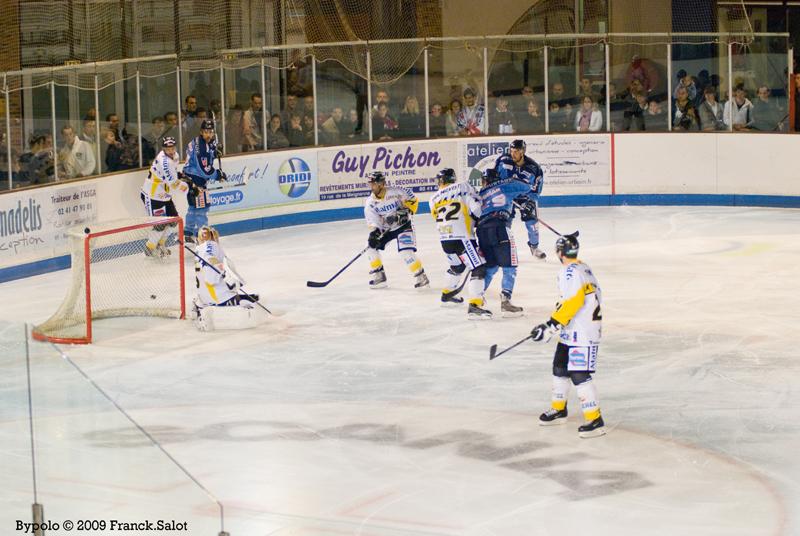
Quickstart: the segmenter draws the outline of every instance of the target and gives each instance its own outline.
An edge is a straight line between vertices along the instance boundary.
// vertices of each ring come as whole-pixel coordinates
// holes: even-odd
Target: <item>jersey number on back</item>
[[[440,222],[456,220],[460,217],[458,215],[461,209],[461,203],[454,201],[449,204],[442,206],[437,209],[437,214],[436,221]]]

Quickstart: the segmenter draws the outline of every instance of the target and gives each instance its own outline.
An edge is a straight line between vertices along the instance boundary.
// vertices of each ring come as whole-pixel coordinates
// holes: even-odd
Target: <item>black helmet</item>
[[[163,138],[162,142],[162,146],[165,147],[175,147],[177,143],[176,142],[175,138],[170,136],[168,136]]]
[[[448,184],[456,183],[456,178],[455,171],[451,168],[444,168],[437,174],[436,179],[440,182]]]
[[[205,119],[201,122],[200,129],[203,130],[214,130],[214,124],[213,120],[209,119]]]
[[[558,238],[555,248],[556,252],[568,258],[577,258],[579,247],[579,243],[577,239],[579,232],[577,231],[572,234],[562,236]]]
[[[519,149],[525,152],[526,148],[526,144],[524,140],[522,139],[514,139],[510,144],[509,148],[512,149]]]
[[[386,183],[386,178],[383,172],[379,171],[374,171],[368,175],[368,183]]]
[[[500,176],[494,168],[491,168],[486,170],[482,173],[482,177],[487,184],[490,184],[500,179]]]

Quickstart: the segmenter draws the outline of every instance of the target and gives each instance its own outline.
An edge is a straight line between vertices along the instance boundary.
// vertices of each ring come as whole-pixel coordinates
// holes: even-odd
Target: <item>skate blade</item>
[[[550,426],[566,424],[567,423],[568,417],[564,417],[560,418],[557,418],[551,421],[545,421],[539,420],[539,426]]]
[[[524,316],[524,311],[516,312],[512,312],[502,311],[501,313],[501,317],[504,318],[518,318]]]
[[[468,320],[473,321],[483,321],[490,320],[492,319],[492,315],[484,315],[468,314]]]
[[[388,286],[386,282],[385,282],[374,285],[370,285],[369,288],[373,290],[378,289],[382,289],[387,287]]]
[[[602,436],[606,434],[604,427],[602,427],[597,429],[589,431],[583,432],[579,432],[579,437],[584,439],[598,437]]]
[[[463,307],[465,303],[461,302],[461,303],[449,301],[447,302],[441,302],[440,300],[440,306],[443,308],[454,308]]]

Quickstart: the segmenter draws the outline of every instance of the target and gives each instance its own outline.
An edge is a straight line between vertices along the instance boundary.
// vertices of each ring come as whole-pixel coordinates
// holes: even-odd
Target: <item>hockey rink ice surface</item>
[[[553,341],[547,344],[529,342],[490,362],[489,345],[510,346],[547,318],[557,300],[554,234],[541,230],[547,262],[535,261],[523,247],[513,302],[525,308],[526,317],[499,318],[499,275],[486,295],[494,320],[470,323],[463,308],[440,308],[439,294],[446,262],[429,215],[415,216],[420,256],[434,288],[417,291],[392,243],[384,255],[389,289],[368,290],[367,259],[360,260],[327,288],[307,289],[306,280],[326,280],[366,244],[367,230],[362,220],[292,227],[224,237],[221,243],[252,291],[277,315],[260,330],[198,333],[187,320],[118,319],[96,322],[93,346],[59,347],[225,505],[225,528],[232,536],[589,535],[800,535],[800,321],[800,210],[732,207],[543,208],[540,216],[563,233],[580,230],[581,258],[591,266],[603,290],[604,332],[595,379],[608,434],[596,439],[579,439],[576,429],[582,420],[574,388],[570,392],[568,425],[540,428],[537,416],[549,406]],[[189,534],[215,535],[220,529],[213,504],[164,459],[107,406],[86,402],[91,387],[54,354],[73,389],[59,395],[58,381],[34,392],[50,406],[38,414],[37,433],[41,458],[39,498],[49,519],[69,518],[190,519]],[[10,405],[0,421],[0,441],[6,484],[0,494],[0,527],[8,535],[14,519],[29,520],[27,407]],[[1,321],[45,321],[62,300],[70,273],[63,271],[0,285]],[[0,400],[16,392],[25,377],[12,374],[0,382]],[[516,241],[524,246],[524,228],[515,222]],[[36,342],[34,352],[49,350]]]

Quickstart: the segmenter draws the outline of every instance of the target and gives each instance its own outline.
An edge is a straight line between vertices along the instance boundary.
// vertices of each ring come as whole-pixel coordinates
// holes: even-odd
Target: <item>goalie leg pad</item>
[[[237,330],[248,329],[259,326],[268,320],[268,313],[259,307],[254,307],[247,305],[236,305],[234,306],[212,306],[204,307],[199,310],[198,317],[196,324],[199,330],[204,331],[229,330]]]

